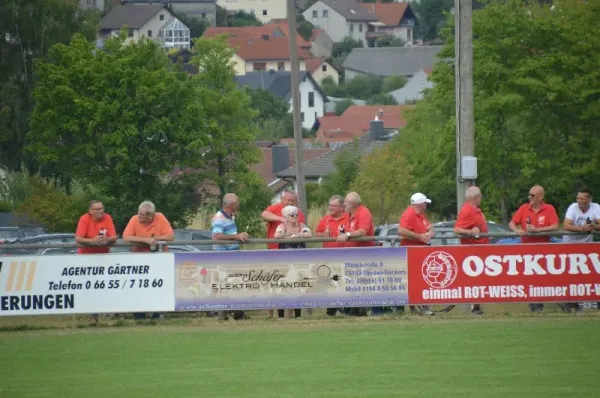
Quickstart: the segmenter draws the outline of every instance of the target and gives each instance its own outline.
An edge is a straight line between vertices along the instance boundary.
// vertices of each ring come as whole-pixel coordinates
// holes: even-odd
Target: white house
[[[218,0],[217,4],[221,7],[229,11],[239,11],[241,10],[255,15],[257,19],[264,23],[266,23],[273,19],[283,19],[287,17],[287,13],[286,0]]]
[[[79,0],[79,7],[84,10],[95,9],[99,11],[104,11],[105,1],[106,0]]]
[[[378,21],[375,14],[362,7],[360,3],[355,0],[320,0],[304,11],[303,15],[305,19],[317,27],[324,30],[334,42],[341,42],[346,35],[361,41],[365,47],[369,44],[365,35],[369,28],[369,23]]]
[[[269,91],[289,104],[289,111],[293,111],[292,100],[292,94],[291,73],[286,71],[272,71],[263,72],[249,72],[244,75],[236,76],[236,81],[239,87],[248,87],[254,89],[263,89]],[[324,106],[327,98],[323,91],[309,72],[300,72],[300,99],[301,107],[300,111],[303,128],[311,129],[317,120],[324,115]]]
[[[214,26],[216,22],[217,5],[216,0],[120,0],[121,4],[140,4],[144,5],[153,4],[162,4],[169,7],[171,9],[178,15],[185,15],[187,16],[205,20],[210,22],[211,26]],[[96,0],[100,2],[105,0]],[[120,1],[118,0],[111,0],[114,1]]]
[[[128,37],[126,43],[136,42],[145,37],[157,40],[166,51],[173,48],[184,49],[190,49],[190,30],[166,8],[160,4],[128,4],[114,7],[100,22],[99,39],[106,39],[118,35],[123,27],[128,30]]]

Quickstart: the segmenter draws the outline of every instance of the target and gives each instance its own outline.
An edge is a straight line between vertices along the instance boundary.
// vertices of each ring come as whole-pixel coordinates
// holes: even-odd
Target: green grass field
[[[194,324],[179,324],[174,320],[154,325],[0,332],[0,397],[334,397],[600,397],[600,316],[587,316],[546,316],[471,318],[436,318],[404,317],[325,320],[321,319],[270,321],[259,320],[219,323],[211,319]]]

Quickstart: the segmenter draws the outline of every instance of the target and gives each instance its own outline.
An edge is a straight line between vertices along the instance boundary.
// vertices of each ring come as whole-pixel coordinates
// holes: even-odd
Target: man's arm
[[[240,233],[233,235],[226,235],[222,233],[213,233],[212,237],[213,237],[214,240],[229,240],[240,241],[245,242],[248,238],[248,234],[244,232],[245,233]]]
[[[516,222],[513,220],[511,220],[508,225],[509,229],[519,235],[523,235],[526,234],[526,231],[518,227],[517,226]]]
[[[415,240],[423,240],[425,234],[418,234],[406,228],[399,226],[398,229],[398,235],[402,236],[403,237]]]
[[[565,231],[574,232],[584,232],[586,231],[584,227],[584,226],[573,225],[573,220],[568,218],[565,218],[563,224],[563,228]]]
[[[268,222],[285,222],[285,218],[278,216],[266,210],[264,211],[263,211],[261,215],[262,219]]]

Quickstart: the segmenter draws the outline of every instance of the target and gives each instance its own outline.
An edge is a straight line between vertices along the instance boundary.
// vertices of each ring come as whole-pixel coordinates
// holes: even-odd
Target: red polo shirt
[[[466,229],[471,229],[477,227],[483,233],[488,233],[488,227],[485,217],[482,212],[481,209],[465,202],[460,211],[456,222],[455,227]],[[483,237],[476,239],[472,237],[464,237],[460,239],[462,244],[485,244],[489,243],[489,238]]]
[[[99,235],[102,230],[107,238],[116,236],[115,226],[110,215],[105,213],[98,221],[94,220],[92,216],[88,213],[87,213],[80,217],[77,227],[75,235],[84,238],[93,238]],[[81,247],[76,251],[81,254],[109,253],[110,249],[109,247]]]
[[[546,227],[554,224],[558,224],[559,222],[558,216],[554,207],[548,204],[542,203],[540,207],[536,212],[528,202],[520,207],[514,215],[512,219],[513,222],[518,225],[525,231],[528,217],[530,218],[532,227]],[[550,236],[521,236],[521,243],[545,243],[550,241]]]
[[[400,219],[399,222],[400,227],[404,228],[414,233],[419,234],[427,233],[431,224],[429,222],[424,214],[418,214],[412,206],[410,206],[405,210]],[[401,245],[426,245],[423,241],[406,238],[403,237],[401,240]]]
[[[273,205],[269,206],[265,211],[269,212],[278,216],[282,218],[282,209],[287,206],[280,203]],[[281,223],[279,220],[275,222],[267,222],[267,238],[274,238],[275,232],[277,228]],[[305,223],[305,217],[301,210],[298,208],[299,214],[298,219],[299,223]],[[266,245],[268,249],[278,249],[279,245],[276,243],[271,243]]]
[[[346,220],[345,231],[348,232],[352,232],[363,228],[366,232],[366,236],[374,236],[374,227],[371,213],[364,205],[360,205],[354,214],[349,214]],[[375,241],[345,241],[345,247],[368,247],[375,246]]]
[[[345,228],[345,226],[348,221],[348,217],[346,213],[342,213],[342,215],[336,218],[329,214],[325,216],[320,220],[315,232],[319,233],[323,233],[327,229],[329,229],[331,237],[339,237],[340,228]],[[345,243],[335,242],[323,242],[323,248],[334,248],[345,247]]]

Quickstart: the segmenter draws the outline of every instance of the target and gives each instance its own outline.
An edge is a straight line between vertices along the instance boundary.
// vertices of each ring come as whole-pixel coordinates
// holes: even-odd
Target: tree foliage
[[[382,94],[377,94],[367,99],[366,104],[369,105],[398,105],[397,101],[393,96],[389,94],[385,94],[381,93]]]
[[[335,114],[339,116],[339,115],[343,114],[345,110],[354,104],[354,102],[350,99],[344,99],[339,101],[338,101],[335,106]]]
[[[390,34],[388,34],[378,38],[376,41],[376,47],[404,47],[406,43],[403,39]]]
[[[312,33],[314,29],[314,25],[308,21],[305,20],[298,23],[297,31],[305,40],[309,40],[312,35]]]
[[[415,31],[415,35],[424,40],[427,41],[433,40],[439,37],[440,32],[447,24],[447,20],[446,13],[449,13],[454,6],[454,0],[422,0],[410,2],[410,4],[417,17],[419,25]]]
[[[407,81],[405,77],[401,75],[396,76],[386,76],[383,80],[381,90],[382,93],[389,93],[393,91],[401,88],[405,86]]]

